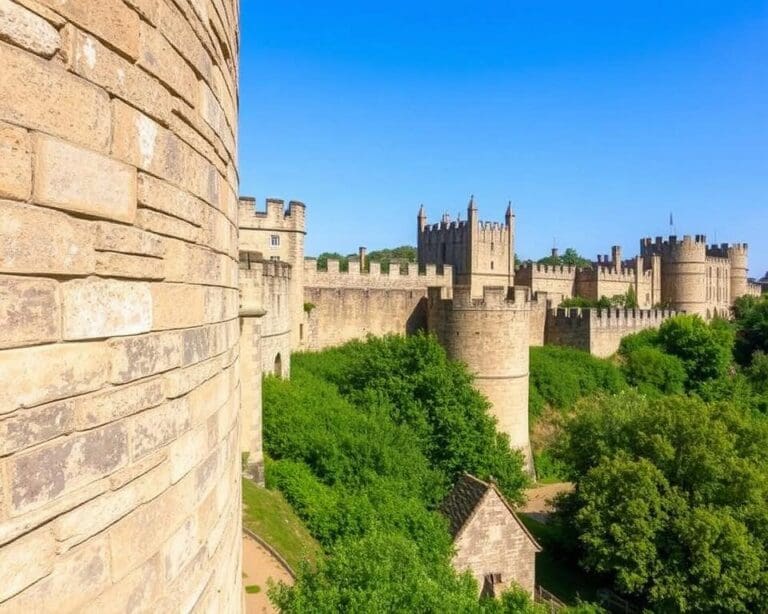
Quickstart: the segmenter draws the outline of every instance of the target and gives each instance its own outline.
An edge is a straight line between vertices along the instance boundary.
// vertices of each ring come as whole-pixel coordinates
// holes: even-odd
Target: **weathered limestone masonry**
[[[480,221],[476,205],[473,196],[467,206],[467,221],[452,221],[449,215],[443,215],[440,224],[428,225],[424,206],[420,208],[417,218],[417,240],[419,265],[424,266],[431,264],[442,267],[447,264],[453,267],[455,285],[469,286],[473,296],[482,296],[483,286],[514,286],[515,219],[510,202],[506,211],[504,224]]]
[[[242,608],[239,424],[237,218],[237,60],[239,53],[239,8],[236,0],[0,0],[0,445],[0,612],[208,611],[237,613]]]
[[[511,446],[523,452],[528,468],[532,468],[528,423],[529,365],[529,323],[531,306],[527,288],[484,287],[482,298],[473,298],[469,286],[455,286],[452,291],[442,288],[430,288],[428,302],[428,330],[435,333],[451,358],[466,363],[475,376],[476,386],[492,404],[491,413],[497,418],[499,429],[509,435]]]
[[[302,336],[302,348],[317,350],[336,345],[371,334],[375,335],[412,333],[426,328],[426,304],[427,288],[431,286],[450,287],[453,279],[452,266],[446,265],[438,271],[436,265],[428,265],[421,272],[417,264],[409,264],[407,271],[401,272],[398,266],[391,266],[388,274],[381,274],[380,263],[370,262],[370,272],[360,272],[360,262],[349,262],[349,272],[339,272],[339,261],[329,259],[326,271],[319,271],[315,259],[308,259],[305,264],[304,279],[304,300],[307,305],[307,312],[305,316],[306,332]]]
[[[617,352],[622,338],[648,328],[658,328],[664,321],[678,313],[670,310],[649,310],[609,309],[605,310],[589,309],[556,309],[547,311],[545,343],[549,344],[569,346],[581,349],[599,357],[608,357]]]
[[[305,205],[297,201],[290,201],[287,210],[283,199],[267,198],[265,211],[255,210],[255,199],[248,197],[241,197],[238,205],[239,247],[240,251],[249,251],[261,253],[263,259],[284,262],[292,267],[289,286],[291,318],[291,347],[296,348],[300,346],[304,319],[303,303],[304,271]]]

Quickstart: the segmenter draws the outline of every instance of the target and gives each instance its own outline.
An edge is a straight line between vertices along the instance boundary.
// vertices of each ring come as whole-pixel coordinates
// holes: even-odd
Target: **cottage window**
[[[270,238],[270,243],[272,247],[279,247],[280,243],[280,236],[278,235],[271,235]]]

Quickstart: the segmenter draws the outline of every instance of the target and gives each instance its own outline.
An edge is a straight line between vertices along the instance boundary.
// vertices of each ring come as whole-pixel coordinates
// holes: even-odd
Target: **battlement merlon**
[[[238,224],[240,228],[251,229],[300,232],[306,234],[305,226],[306,210],[304,203],[294,200],[290,200],[286,209],[285,200],[274,198],[266,198],[264,210],[257,210],[255,197],[240,196],[238,203]]]
[[[745,260],[748,254],[748,244],[744,243],[737,243],[733,244],[725,243],[718,244],[720,245],[714,244],[707,247],[706,253],[708,257],[713,257],[717,258]]]
[[[339,260],[328,259],[326,270],[318,269],[317,259],[307,258],[304,262],[304,287],[323,287],[422,290],[431,286],[450,287],[453,282],[453,266],[445,264],[441,267],[434,264],[428,264],[422,267],[415,263],[408,263],[407,270],[402,273],[398,264],[391,264],[388,273],[382,273],[380,262],[369,262],[370,271],[361,271],[359,262],[349,262],[349,271],[341,271]]]
[[[641,256],[660,255],[668,255],[684,251],[695,251],[703,255],[706,251],[707,245],[707,237],[703,234],[685,235],[681,238],[675,235],[671,235],[666,239],[660,236],[654,238],[647,237],[640,240],[640,250]]]
[[[550,310],[550,318],[562,325],[579,326],[587,322],[594,328],[627,327],[632,328],[636,327],[645,328],[659,325],[667,319],[679,314],[676,310],[658,309],[635,309],[617,308],[605,309],[583,308],[558,308]]]
[[[455,286],[451,289],[445,289],[437,287],[428,287],[428,296],[430,304],[437,303],[444,309],[452,310],[491,311],[529,311],[531,307],[531,298],[530,289],[526,287],[483,286],[483,298],[473,298],[470,286]]]

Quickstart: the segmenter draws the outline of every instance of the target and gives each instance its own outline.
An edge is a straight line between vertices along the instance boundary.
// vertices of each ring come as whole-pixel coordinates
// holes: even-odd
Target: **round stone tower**
[[[525,288],[484,287],[482,298],[472,298],[469,286],[453,287],[453,298],[443,298],[440,288],[430,288],[428,303],[428,329],[435,334],[451,358],[466,363],[475,377],[476,386],[492,404],[491,412],[497,418],[499,429],[509,435],[511,447],[522,450],[527,470],[532,470],[528,423],[529,342],[530,302]]]
[[[730,265],[730,301],[731,303],[736,299],[747,294],[748,284],[748,266],[747,262],[748,256],[748,245],[745,243],[731,245],[728,250],[728,257]]]
[[[662,297],[674,309],[705,316],[707,311],[706,278],[706,236],[697,234],[694,238],[686,234],[681,241],[675,236],[670,236],[668,241],[662,244]]]
[[[242,533],[238,350],[237,171],[239,2],[231,0],[176,2],[105,0],[1,0],[0,11],[0,382],[0,612],[241,612],[243,604],[241,551]]]

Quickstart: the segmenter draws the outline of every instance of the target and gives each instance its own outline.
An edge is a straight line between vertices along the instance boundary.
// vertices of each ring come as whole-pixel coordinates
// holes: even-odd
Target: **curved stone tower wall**
[[[0,0],[0,367],[0,612],[141,611],[241,611],[240,460],[238,435],[237,116],[238,3],[234,0]]]
[[[525,288],[512,288],[510,297],[505,287],[484,287],[482,299],[471,299],[469,286],[453,287],[453,299],[443,299],[441,288],[430,288],[428,302],[428,329],[435,334],[451,358],[466,363],[475,377],[475,384],[492,404],[491,412],[497,418],[499,429],[509,435],[511,446],[523,452],[528,468],[532,468],[528,421],[529,367],[529,329],[531,305]]]
[[[697,234],[695,238],[686,235],[681,241],[672,236],[663,246],[662,267],[662,296],[665,301],[669,302],[672,309],[705,316],[707,312],[706,273],[706,238]]]
[[[728,257],[730,265],[730,301],[731,303],[738,298],[749,293],[748,286],[748,245],[746,243],[731,245],[728,250]]]

